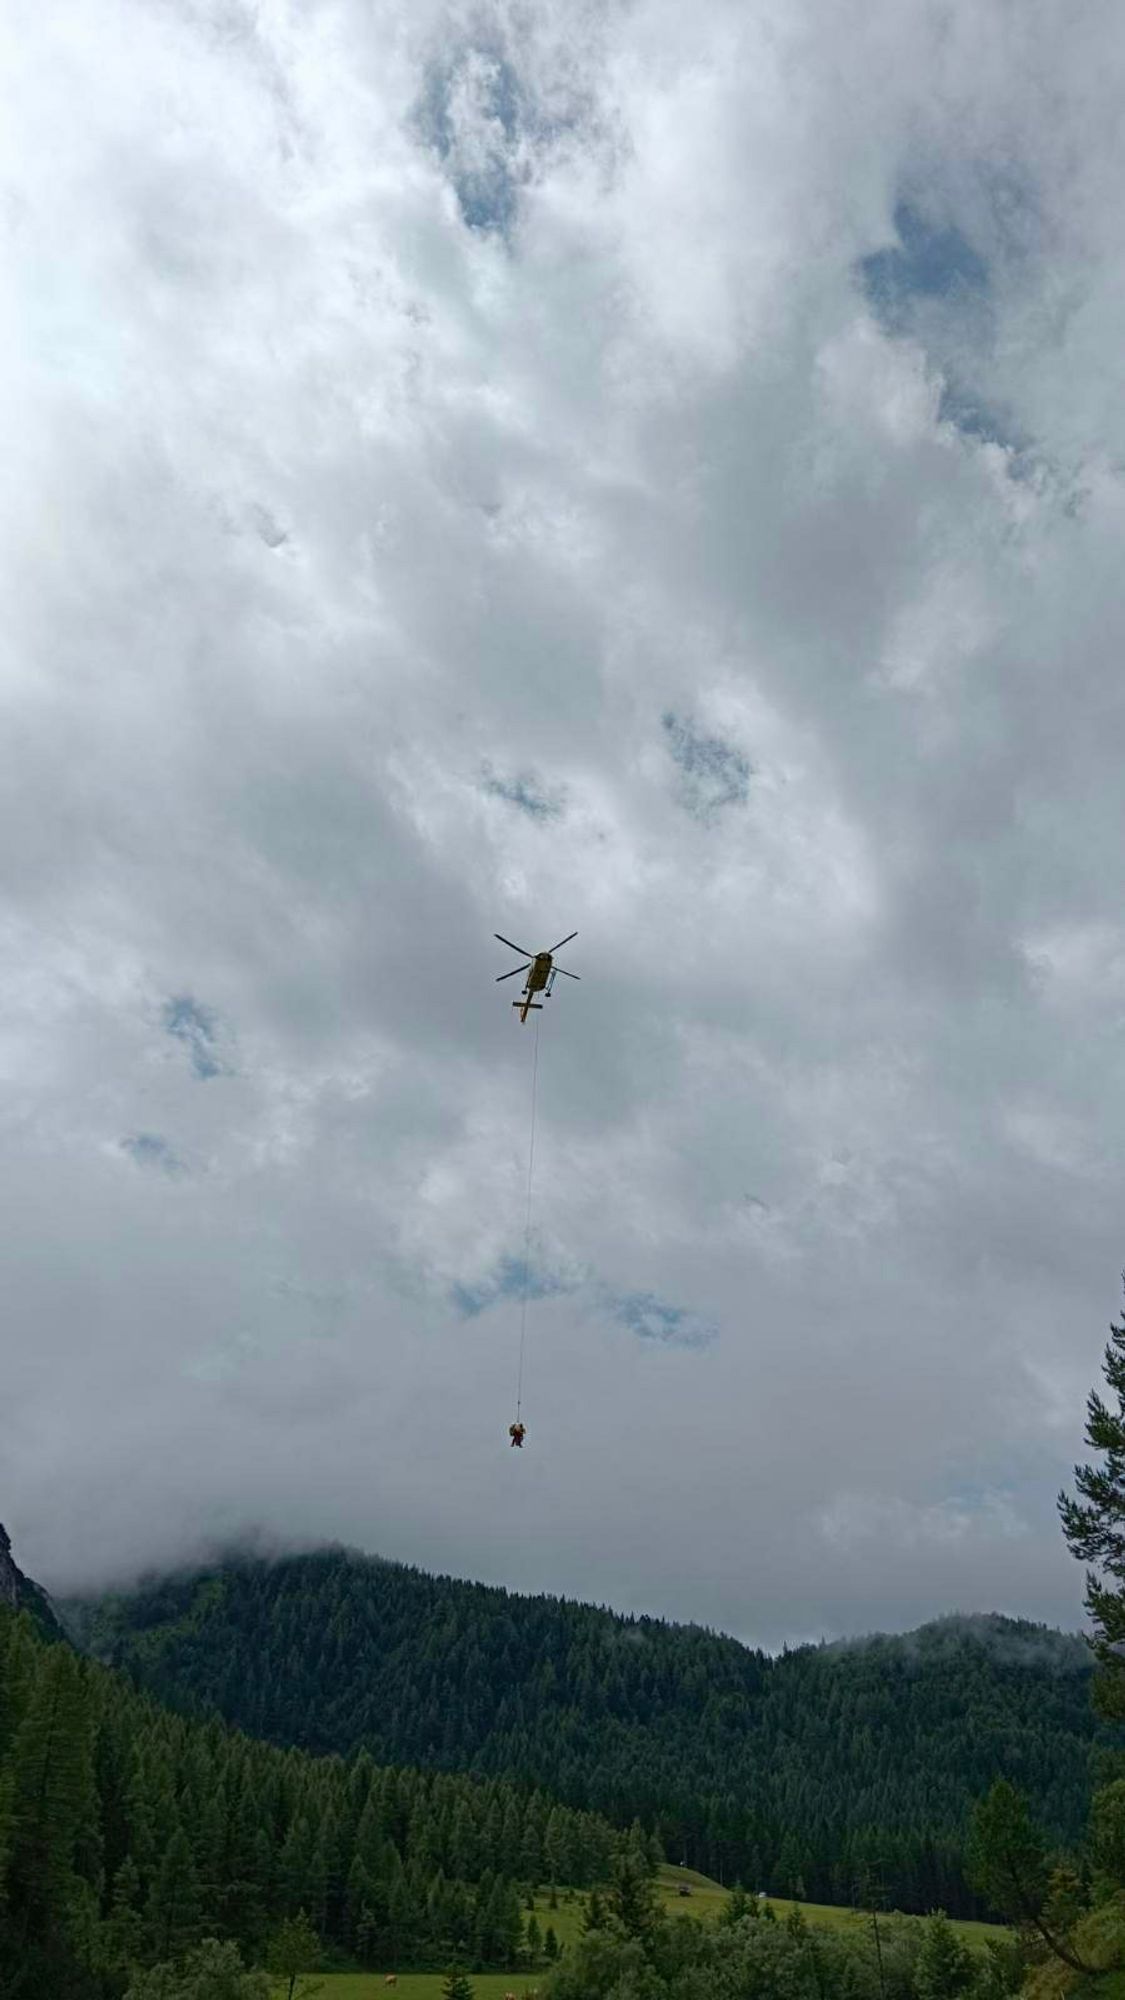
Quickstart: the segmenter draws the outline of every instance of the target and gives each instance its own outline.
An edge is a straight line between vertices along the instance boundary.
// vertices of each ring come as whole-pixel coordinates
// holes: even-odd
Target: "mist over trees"
[[[1002,1617],[944,1619],[909,1636],[797,1649],[774,1659],[718,1634],[543,1597],[529,1599],[336,1550],[272,1561],[238,1560],[82,1608],[90,1643],[167,1702],[195,1714],[219,1713],[256,1737],[346,1755],[362,1744],[380,1761],[491,1774],[597,1812],[623,1828],[639,1816],[672,1860],[776,1894],[848,1904],[858,1883],[877,1875],[893,1907],[979,1916],[984,1906],[964,1873],[965,1824],[971,1807],[999,1770],[1027,1792],[1054,1842],[1075,1843],[1086,1821],[1091,1745],[1111,1736],[1090,1711],[1090,1654],[1079,1639]]]

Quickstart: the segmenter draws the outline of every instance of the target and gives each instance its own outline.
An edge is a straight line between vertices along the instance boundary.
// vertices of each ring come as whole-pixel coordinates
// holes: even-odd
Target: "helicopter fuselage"
[[[525,975],[522,997],[512,1003],[519,1011],[521,1022],[526,1022],[529,1011],[542,1011],[543,1002],[533,998],[538,993],[542,993],[545,999],[551,996],[556,977],[561,970],[567,978],[577,979],[578,975],[570,973],[555,965],[554,954],[578,934],[574,931],[549,951],[532,953],[500,934],[495,934],[497,940],[523,957],[526,963],[499,976],[498,983],[519,973]]]
[[[552,953],[537,953],[529,966],[523,990],[523,997],[512,1004],[520,1010],[521,1022],[526,1023],[529,1011],[540,1009],[541,1003],[535,1001],[532,996],[538,992],[546,992],[549,997],[553,957]]]

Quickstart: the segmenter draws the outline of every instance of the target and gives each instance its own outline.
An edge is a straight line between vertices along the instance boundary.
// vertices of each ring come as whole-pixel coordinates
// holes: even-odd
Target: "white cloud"
[[[9,14],[0,30],[13,110],[0,142],[5,580],[0,1193],[11,1239],[4,1358],[11,1529],[48,1584],[172,1555],[232,1526],[340,1536],[434,1565],[704,1617],[759,1638],[902,1623],[955,1603],[1078,1619],[1080,1590],[1052,1519],[1116,1292],[1120,1255],[1121,598],[1121,22],[1105,3],[1074,15],[1038,0],[1013,43],[1003,9],[752,4],[307,6],[73,1]],[[531,1035],[514,1022],[496,930],[535,948],[579,929],[543,1027],[534,1235],[538,1265],[566,1279],[529,1312],[525,1455],[506,1454],[519,1305],[496,1277],[521,1257]],[[904,200],[987,270],[968,311],[939,283],[898,331],[864,291],[863,259],[894,251]],[[455,1288],[492,1288],[495,1303],[459,1313]]]
[[[921,1505],[896,1497],[842,1491],[820,1513],[817,1524],[826,1541],[835,1548],[850,1549],[866,1544],[873,1553],[962,1544],[974,1538],[989,1542],[1022,1537],[1029,1529],[1007,1495],[990,1493],[968,1500],[951,1497]]]

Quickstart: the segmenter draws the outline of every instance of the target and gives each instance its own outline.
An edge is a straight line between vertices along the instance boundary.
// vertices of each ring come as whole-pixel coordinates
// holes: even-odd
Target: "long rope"
[[[517,1424],[521,1415],[528,1294],[529,1288],[533,1174],[535,1145],[537,1084],[539,1043],[539,1023],[537,1019],[534,1030],[533,1067],[531,1097],[530,1139],[528,1164],[521,1308],[516,1417]]]

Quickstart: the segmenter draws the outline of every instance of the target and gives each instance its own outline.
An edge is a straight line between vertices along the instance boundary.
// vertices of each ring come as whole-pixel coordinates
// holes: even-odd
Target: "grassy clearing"
[[[706,1921],[715,1919],[726,1901],[727,1891],[714,1881],[691,1870],[665,1865],[659,1870],[658,1887],[663,1908],[671,1915],[684,1914],[696,1916]],[[800,1909],[807,1922],[839,1929],[847,1929],[870,1920],[848,1908],[804,1902],[798,1903],[782,1898],[770,1897],[770,1903],[780,1921],[794,1909]],[[967,1943],[982,1949],[987,1941],[1008,1935],[1004,1927],[970,1920],[951,1919],[954,1928]],[[691,1889],[690,1898],[680,1895],[682,1885]],[[919,1922],[924,1919],[909,1917],[902,1921]]]
[[[692,1870],[666,1865],[660,1868],[657,1885],[661,1905],[669,1916],[691,1916],[706,1922],[715,1921],[729,1893],[714,1881]],[[581,1934],[585,1898],[581,1893],[558,1891],[558,1908],[550,1910],[546,1894],[535,1897],[535,1913],[542,1932],[551,1924],[561,1944],[573,1944]],[[383,1972],[322,1974],[324,2000],[389,2000]],[[534,1972],[469,1974],[477,2000],[500,2000],[511,1992],[520,1997],[546,1985],[547,1969]],[[864,1926],[871,1919],[846,1908],[769,1898],[778,1920],[782,1920],[798,1907],[808,1922],[840,1930]],[[399,1973],[394,1991],[397,2000],[441,2000],[442,1973]],[[1008,1934],[1002,1926],[952,1918],[953,1927],[966,1942],[977,1949]],[[908,1916],[899,1920],[916,1924],[921,1918]],[[682,1886],[691,1890],[690,1896],[680,1895]],[[1124,1992],[1111,2000],[1125,2000]]]
[[[309,1975],[320,1980],[322,2000],[389,2000],[383,1974],[365,1972]],[[526,1992],[533,1992],[539,1981],[520,1974],[495,1973],[469,1974],[476,2000],[502,2000],[506,1993],[515,1993],[518,2000]],[[403,1973],[398,1975],[393,1994],[397,2000],[440,2000],[445,1975],[438,1973]],[[284,1986],[276,1989],[278,1996],[284,1995]]]
[[[670,1865],[660,1867],[657,1885],[660,1902],[667,1916],[692,1916],[706,1922],[716,1920],[726,1901],[728,1892],[715,1881],[695,1871]],[[551,1923],[561,1943],[573,1943],[581,1933],[585,1897],[576,1893],[570,1901],[560,1890],[558,1910],[548,1910],[546,1897],[536,1897],[535,1913],[542,1931]],[[769,1898],[778,1920],[784,1919],[794,1908],[799,1908],[808,1922],[845,1930],[869,1920],[847,1908],[809,1903],[797,1904],[784,1898]],[[1007,1934],[1003,1927],[967,1920],[951,1919],[955,1930],[971,1945],[982,1948],[989,1939],[999,1939]],[[691,1891],[687,1897],[681,1894],[683,1887]],[[908,1918],[903,1921],[918,1922],[920,1918]]]

